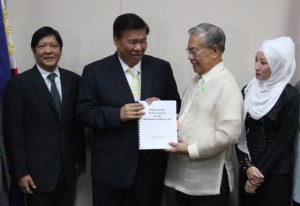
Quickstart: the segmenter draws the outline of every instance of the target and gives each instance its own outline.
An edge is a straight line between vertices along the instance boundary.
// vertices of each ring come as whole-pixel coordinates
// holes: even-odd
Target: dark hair
[[[203,46],[209,47],[210,46],[217,45],[221,51],[223,53],[225,50],[225,44],[226,38],[224,33],[222,29],[212,24],[208,23],[202,23],[190,29],[189,30],[188,32],[191,36],[192,34],[201,35],[201,38]]]
[[[113,36],[118,38],[119,40],[122,36],[124,31],[127,30],[134,30],[145,29],[147,35],[149,34],[150,30],[148,26],[145,22],[143,22],[145,21],[135,14],[131,13],[126,13],[128,14],[123,14],[117,17],[114,22],[113,27]]]
[[[47,36],[53,35],[56,39],[61,49],[62,49],[63,45],[63,42],[58,31],[57,31],[52,28],[48,26],[46,26],[39,29],[33,34],[31,44],[31,48],[34,50],[36,47],[39,41],[43,38]]]

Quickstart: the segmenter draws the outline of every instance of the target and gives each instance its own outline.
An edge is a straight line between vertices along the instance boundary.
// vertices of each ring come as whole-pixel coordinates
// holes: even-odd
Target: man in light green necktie
[[[144,54],[147,48],[147,36],[150,30],[147,24],[138,15],[131,14],[123,14],[116,18],[113,27],[113,38],[116,49],[115,54],[90,64],[84,68],[80,86],[77,107],[77,118],[82,122],[93,129],[92,165],[91,165],[93,197],[93,206],[103,205],[108,206],[122,205],[128,200],[128,205],[159,206],[161,202],[162,191],[167,159],[166,151],[158,150],[139,150],[138,120],[144,115],[144,107],[140,100],[150,102],[154,100],[175,100],[180,109],[180,99],[170,64],[163,60]]]
[[[129,68],[129,73],[132,75],[131,88],[135,101],[139,101],[140,99],[140,95],[141,91],[139,90],[141,90],[139,77],[139,73],[136,69],[132,68]]]

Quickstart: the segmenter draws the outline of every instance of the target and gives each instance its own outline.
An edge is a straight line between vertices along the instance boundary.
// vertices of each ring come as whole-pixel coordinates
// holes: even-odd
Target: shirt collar
[[[222,70],[223,70],[224,66],[224,62],[222,61],[216,65],[206,73],[203,75],[202,76],[204,83],[206,84],[218,73]]]
[[[120,62],[124,72],[125,73],[130,67],[118,56]],[[132,68],[136,69],[140,74],[141,72],[141,61],[133,67]]]
[[[39,71],[44,79],[47,78],[48,75],[52,73],[55,73],[59,78],[60,76],[60,75],[58,67],[56,67],[56,69],[52,72],[47,71],[45,70],[37,64],[36,65]]]

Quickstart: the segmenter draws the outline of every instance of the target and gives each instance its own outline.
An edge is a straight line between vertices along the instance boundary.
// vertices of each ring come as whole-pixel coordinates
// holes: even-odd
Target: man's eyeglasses
[[[187,48],[184,50],[186,51],[188,55],[192,55],[194,57],[198,56],[200,54],[206,50],[206,48],[203,49],[198,51],[194,50],[190,50]]]

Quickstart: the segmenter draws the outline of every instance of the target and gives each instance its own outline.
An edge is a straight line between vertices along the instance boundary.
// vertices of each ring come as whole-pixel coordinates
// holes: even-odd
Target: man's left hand
[[[167,152],[182,154],[186,154],[184,155],[188,154],[188,146],[185,144],[179,141],[179,143],[170,142],[169,145],[173,147],[169,149],[166,149]]]
[[[154,101],[160,101],[160,99],[156,97],[150,97],[152,98],[148,98],[145,100],[149,105]]]

